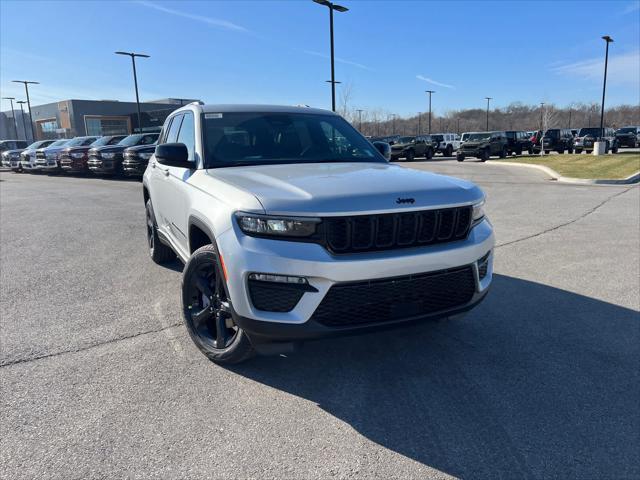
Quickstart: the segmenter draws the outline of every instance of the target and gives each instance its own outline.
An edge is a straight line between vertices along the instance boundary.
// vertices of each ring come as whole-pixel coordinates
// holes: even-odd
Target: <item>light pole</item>
[[[540,130],[544,130],[543,114],[545,102],[541,102],[540,105]]]
[[[397,116],[397,114],[392,114],[388,115],[392,118],[392,131],[391,135],[395,135],[395,120]]]
[[[336,111],[335,102],[335,84],[340,82],[335,81],[334,52],[334,44],[333,21],[333,11],[344,12],[348,11],[348,8],[331,2],[327,0],[312,0],[316,3],[328,7],[329,11],[330,23],[330,52],[331,74],[331,80],[327,82],[331,83],[332,91],[332,111]]]
[[[418,135],[421,135],[421,118],[422,112],[418,112]]]
[[[486,119],[486,130],[488,133],[489,129],[489,108],[490,100],[493,98],[491,97],[485,97],[486,101],[487,100]]]
[[[362,134],[362,114],[363,110],[361,109],[359,109],[355,110],[358,112],[359,116],[359,130]]]
[[[16,100],[15,97],[1,97],[4,99],[10,100],[12,114],[14,126],[15,136],[16,140],[19,139],[18,131],[17,126],[17,121],[15,117],[15,113],[13,105],[13,100]]]
[[[432,94],[436,92],[432,90],[426,90],[425,92],[429,94],[429,108],[428,127],[428,133],[431,134],[431,126],[432,110],[431,106],[432,104],[431,99],[432,101]]]
[[[457,134],[460,134],[460,118],[457,118]]]
[[[601,141],[603,136],[604,118],[604,113],[605,97],[607,74],[608,60],[608,56],[609,44],[613,42],[613,40],[610,36],[606,35],[601,37],[606,43],[605,63],[604,74],[603,90],[601,107],[600,130],[600,139]]]
[[[27,102],[20,100],[22,101],[17,101],[18,104],[20,104],[21,113],[23,128],[25,139],[26,142],[27,140],[27,133],[26,129],[25,120],[24,121],[25,116],[23,108],[23,104]],[[36,140],[34,139],[33,139],[34,141]]]
[[[540,106],[540,128],[541,132],[540,137],[540,155],[543,156],[544,154],[544,126],[545,128],[543,117],[544,107],[545,103],[541,101]]]
[[[132,61],[134,80],[135,91],[136,97],[137,110],[138,126],[138,133],[142,133],[142,128],[140,106],[136,70],[135,57],[150,58],[150,56],[145,54],[136,53],[132,52],[116,51],[115,54],[124,55],[130,56]]]
[[[34,132],[33,121],[28,88],[28,84],[39,84],[39,82],[34,81],[14,80],[11,82],[18,83],[23,83],[25,87],[27,102],[30,118],[30,127],[32,136],[32,140],[35,141],[36,137]],[[26,130],[25,132],[25,140],[26,138]]]

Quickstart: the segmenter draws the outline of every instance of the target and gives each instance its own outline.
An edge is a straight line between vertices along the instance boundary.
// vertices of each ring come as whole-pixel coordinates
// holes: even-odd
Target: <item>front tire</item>
[[[406,153],[406,158],[405,156],[406,161],[411,162],[414,160],[415,155],[413,150],[408,150]]]
[[[489,151],[488,149],[484,149],[481,154],[480,157],[480,158],[482,162],[486,162],[490,157]]]
[[[426,160],[430,160],[432,159],[434,154],[433,149],[429,148],[426,151],[425,156]]]
[[[448,145],[446,148],[445,154],[447,157],[451,157],[453,154],[453,149],[452,145]]]
[[[155,263],[162,264],[174,259],[175,258],[175,254],[171,248],[160,241],[157,231],[157,226],[150,198],[146,204],[146,213],[147,237],[150,256]]]
[[[214,245],[205,245],[194,252],[185,266],[182,283],[182,296],[184,323],[193,341],[203,354],[213,361],[220,364],[232,364],[239,363],[253,356],[255,352],[247,336],[242,329],[233,322],[231,302],[227,291],[226,284],[218,253]]]
[[[456,157],[457,161],[459,162],[463,162],[465,158],[465,156],[461,154],[458,154]]]
[[[507,157],[508,151],[506,147],[505,148],[504,147],[500,153],[499,157],[503,159]]]

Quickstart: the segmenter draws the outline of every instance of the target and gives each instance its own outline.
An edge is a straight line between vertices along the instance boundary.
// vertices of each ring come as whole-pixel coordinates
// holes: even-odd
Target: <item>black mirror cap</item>
[[[157,145],[155,149],[155,157],[158,162],[164,165],[188,168],[192,168],[193,163],[188,161],[188,151],[186,145],[182,143],[164,143],[166,144]]]
[[[376,141],[377,142],[373,142],[374,147],[378,150],[381,155],[388,161],[392,160],[391,159],[391,148],[390,144],[386,142]]]

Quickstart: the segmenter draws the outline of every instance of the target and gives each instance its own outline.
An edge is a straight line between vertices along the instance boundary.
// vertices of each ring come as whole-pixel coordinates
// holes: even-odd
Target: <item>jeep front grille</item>
[[[322,220],[326,247],[332,252],[338,254],[395,249],[428,245],[465,239],[471,226],[472,206],[402,213],[340,217],[327,217]]]

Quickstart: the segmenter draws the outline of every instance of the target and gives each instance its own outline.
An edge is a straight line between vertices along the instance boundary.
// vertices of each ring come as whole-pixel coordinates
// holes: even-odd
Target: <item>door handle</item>
[[[162,169],[163,172],[166,177],[168,177],[170,173],[169,170],[170,169]]]

